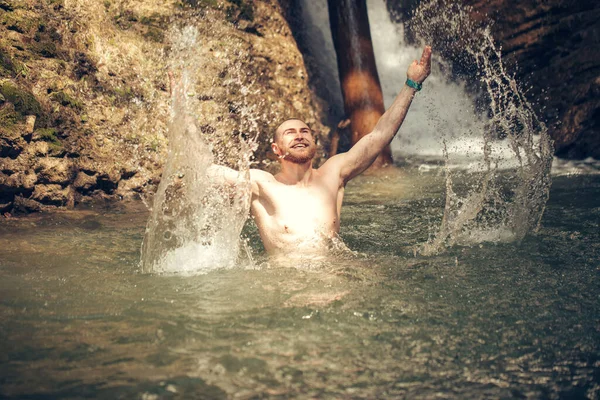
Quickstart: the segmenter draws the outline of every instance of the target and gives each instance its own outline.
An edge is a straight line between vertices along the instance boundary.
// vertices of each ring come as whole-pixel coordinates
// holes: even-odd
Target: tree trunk
[[[350,127],[352,135],[351,142],[353,146],[361,138],[371,132],[378,120],[385,111],[382,92],[377,71],[371,38],[366,4],[366,0],[328,0],[330,22],[333,40],[337,56],[338,68],[346,115],[351,121]],[[392,163],[391,148],[387,146],[380,154],[370,169],[375,169]]]

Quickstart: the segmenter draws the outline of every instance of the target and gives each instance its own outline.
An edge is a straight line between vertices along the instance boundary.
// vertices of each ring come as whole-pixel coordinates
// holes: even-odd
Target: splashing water
[[[545,125],[537,117],[512,76],[508,74],[502,61],[501,52],[496,46],[488,27],[477,27],[470,18],[470,9],[439,0],[421,4],[412,20],[413,28],[423,40],[430,43],[442,37],[451,52],[464,55],[466,61],[472,64],[484,89],[485,106],[478,105],[488,116],[479,134],[483,139],[483,172],[476,174],[477,182],[463,191],[456,190],[455,177],[448,166],[450,162],[446,148],[444,152],[446,160],[446,200],[443,219],[436,237],[418,249],[424,255],[436,254],[446,246],[457,244],[470,244],[486,241],[508,241],[521,240],[527,233],[538,229],[548,197],[551,183],[550,174],[553,156],[552,144]],[[499,143],[509,147],[511,153],[496,150]],[[511,165],[511,174],[499,174],[500,169]]]
[[[249,167],[253,144],[243,140],[229,141],[227,146],[222,146],[226,132],[211,131],[211,135],[202,135],[202,129],[197,128],[196,115],[201,115],[201,106],[194,91],[194,85],[203,65],[197,54],[198,32],[192,25],[172,32],[171,71],[182,71],[182,76],[173,92],[168,132],[169,150],[161,181],[154,198],[152,212],[148,222],[142,248],[142,271],[147,272],[162,273],[195,274],[218,268],[230,268],[236,265],[241,248],[245,245],[240,239],[240,233],[249,211]],[[238,178],[234,185],[217,181],[208,174],[213,162],[232,158],[237,160]]]
[[[384,1],[368,0],[368,10],[376,62],[386,105],[390,105],[404,84],[402,75],[412,61],[419,58],[424,44],[434,44],[434,64],[423,91],[416,97],[392,147],[395,159],[444,160],[447,178],[444,216],[440,226],[432,235],[433,239],[415,250],[423,254],[436,254],[451,245],[518,240],[538,227],[549,192],[552,146],[545,125],[538,120],[514,79],[507,73],[488,29],[477,27],[470,17],[468,8],[438,0],[421,3],[410,23],[420,45],[411,45],[405,42],[403,25],[392,22]],[[317,55],[326,69],[335,71],[335,55],[329,32],[326,1],[302,1],[303,17],[320,29],[312,35],[305,34],[308,50]],[[440,47],[454,62],[461,61],[471,73],[462,81],[452,72],[454,64],[441,58]],[[472,85],[466,85],[477,77],[481,82],[479,89],[486,93],[481,102],[475,103]],[[322,55],[324,47],[330,56]],[[336,98],[331,98],[338,108]],[[422,168],[432,168],[427,163]]]

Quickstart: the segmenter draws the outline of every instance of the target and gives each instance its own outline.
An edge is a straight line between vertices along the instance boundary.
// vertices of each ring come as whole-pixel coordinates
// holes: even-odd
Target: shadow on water
[[[148,211],[136,206],[116,212],[92,210],[29,216],[18,220],[3,220],[0,229],[0,395],[9,398],[219,398],[264,396],[273,397],[432,397],[442,392],[445,398],[516,397],[595,397],[599,393],[600,363],[599,279],[600,233],[597,229],[600,176],[556,177],[540,233],[517,243],[487,243],[471,246],[454,246],[442,255],[414,258],[411,248],[422,241],[441,218],[443,176],[408,171],[401,176],[359,179],[349,186],[342,221],[342,238],[357,254],[310,269],[269,267],[259,253],[254,269],[217,270],[201,276],[157,276],[138,273],[139,250]],[[251,228],[246,229],[251,244],[255,242]]]

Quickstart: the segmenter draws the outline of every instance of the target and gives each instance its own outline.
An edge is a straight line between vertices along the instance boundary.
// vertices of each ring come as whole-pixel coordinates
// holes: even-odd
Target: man
[[[415,93],[430,73],[431,49],[428,45],[424,50],[420,62],[414,61],[407,70],[407,82],[391,106],[381,117],[372,132],[361,139],[347,152],[330,157],[318,170],[313,168],[313,160],[316,150],[315,142],[309,127],[299,119],[286,120],[277,128],[271,145],[281,164],[281,171],[275,175],[256,169],[249,170],[252,190],[251,213],[258,227],[261,238],[267,251],[273,255],[296,252],[307,253],[321,253],[328,248],[340,230],[340,213],[345,187],[348,181],[360,174],[370,166],[384,147],[390,143],[404,120]],[[218,173],[228,180],[236,181],[234,171],[223,167],[217,167]]]

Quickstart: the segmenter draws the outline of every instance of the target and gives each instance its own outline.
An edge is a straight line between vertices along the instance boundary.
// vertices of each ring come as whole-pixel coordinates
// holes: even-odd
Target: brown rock
[[[34,115],[28,115],[26,118],[26,122],[25,131],[30,134],[34,132],[34,128],[36,119],[36,116]]]
[[[595,85],[600,69],[600,2],[569,0],[550,0],[542,2],[531,0],[465,0],[465,3],[472,5],[475,11],[488,15],[494,21],[493,32],[502,46],[503,53],[509,63],[517,64],[517,72],[523,81],[533,85],[528,97],[535,101],[537,110],[548,123],[551,135],[555,141],[555,148],[558,155],[574,158],[594,157],[600,159],[600,97],[596,92]]]
[[[26,172],[20,171],[19,172],[9,175],[0,172],[0,193],[6,194],[7,193],[19,193],[29,191],[33,189],[36,181],[37,181],[37,176],[30,171]]]
[[[138,174],[129,179],[122,179],[119,183],[116,192],[117,195],[123,198],[129,198],[134,197],[135,193],[143,193],[145,188],[152,179],[145,174]]]
[[[5,203],[0,203],[0,213],[4,213],[8,211],[12,208],[13,204],[13,202],[9,202]]]
[[[510,73],[515,73],[518,81],[525,90],[527,99],[532,103],[537,113],[546,124],[553,139],[557,155],[571,158],[600,157],[600,97],[597,84],[600,72],[600,1],[562,0],[463,0],[458,3],[472,7],[470,15],[474,21],[490,25],[493,36],[502,49],[502,55]],[[388,8],[396,19],[408,20],[421,0],[387,0]],[[455,38],[439,37],[438,50],[442,52],[461,42]]]
[[[66,205],[69,200],[70,188],[68,187],[64,188],[60,185],[56,184],[39,184],[35,186],[33,194],[31,195],[31,199],[44,204],[48,204],[60,206]]]
[[[37,174],[40,183],[65,184],[69,183],[72,177],[72,164],[70,160],[63,158],[45,157],[38,160],[34,169]]]
[[[34,200],[22,197],[21,194],[17,196],[16,195],[12,204],[12,212],[20,212],[24,213],[42,211],[42,205],[38,202]]]
[[[97,179],[96,175],[89,175],[81,170],[77,175],[73,183],[74,188],[81,192],[88,192],[92,190],[96,187],[97,183]]]
[[[37,141],[39,142],[34,142],[29,145],[28,151],[33,153],[35,156],[42,157],[48,155],[49,151],[49,145],[47,142],[43,141]]]

